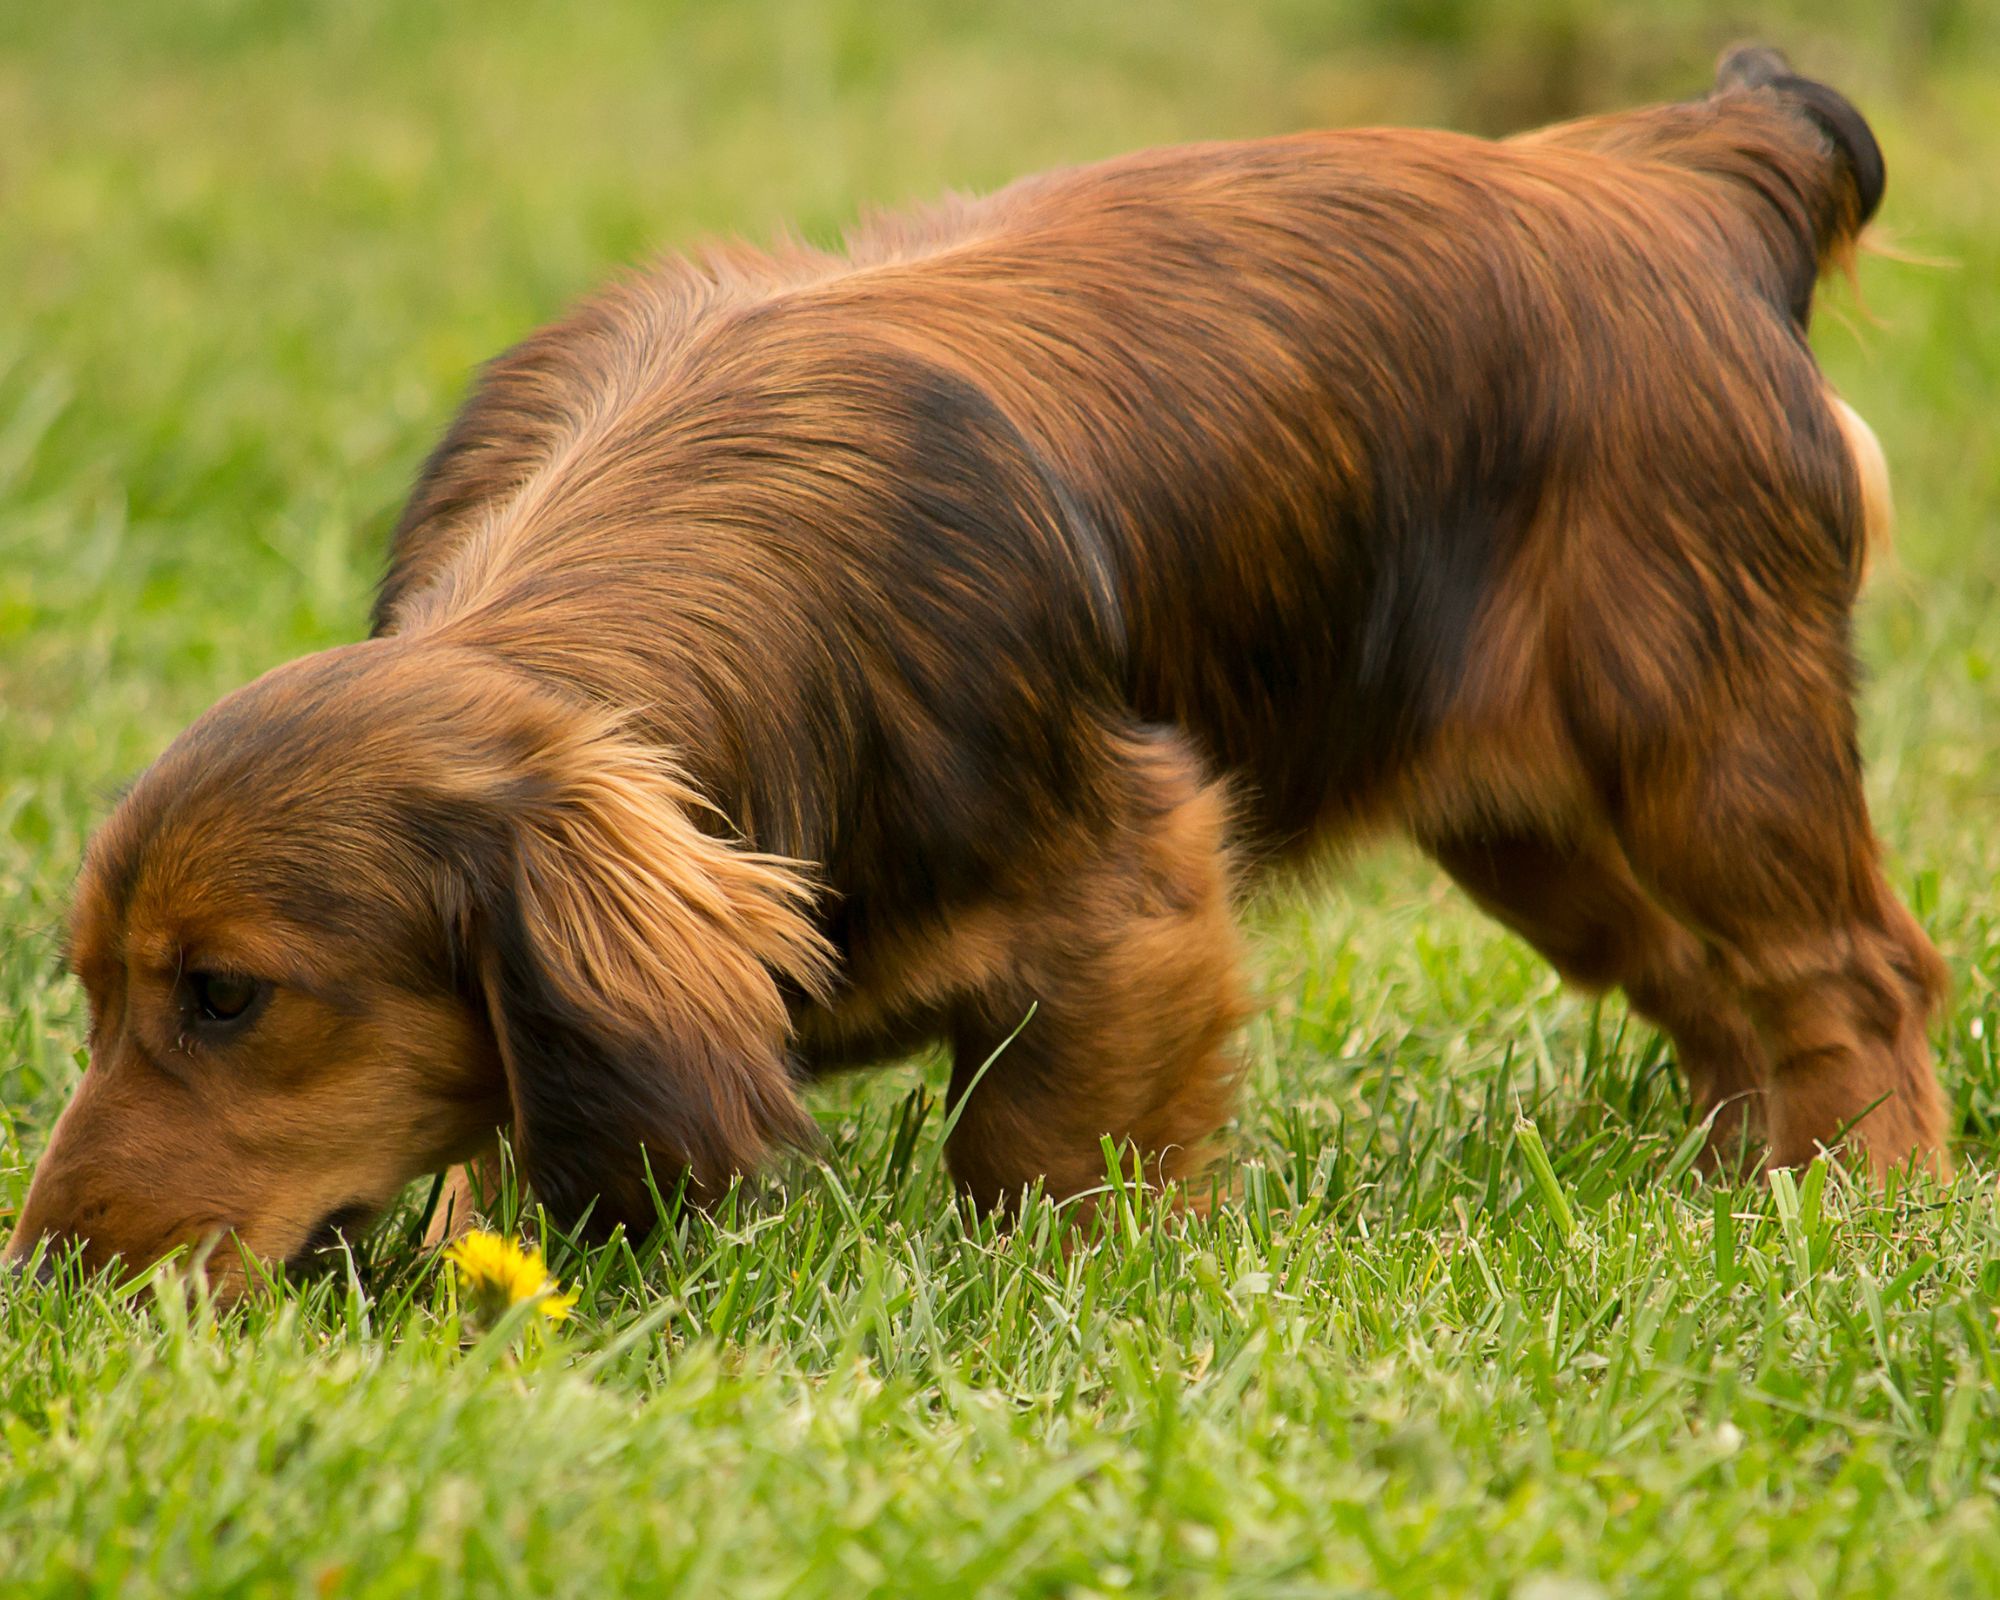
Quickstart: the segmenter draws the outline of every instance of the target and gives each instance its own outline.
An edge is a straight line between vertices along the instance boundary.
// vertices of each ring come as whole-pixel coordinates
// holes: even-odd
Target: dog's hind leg
[[[1000,974],[954,1007],[952,1100],[958,1119],[947,1145],[950,1168],[963,1189],[982,1205],[1004,1204],[1039,1178],[1057,1198],[1076,1195],[1104,1181],[1106,1136],[1155,1183],[1195,1178],[1209,1157],[1209,1140],[1230,1114],[1240,1070],[1230,1046],[1244,1011],[1238,938],[1233,926],[1224,798],[1175,735],[1156,733],[1117,742],[1121,805],[1056,851],[1029,892],[1006,907],[1007,958]]]
[[[1700,931],[1744,996],[1773,1065],[1766,1101],[1771,1160],[1778,1166],[1808,1162],[1819,1149],[1843,1146],[1877,1170],[1911,1161],[1945,1171],[1944,1105],[1932,1069],[1925,1027],[1946,986],[1941,958],[1883,878],[1861,788],[1849,713],[1843,703],[1816,716],[1786,705],[1778,688],[1770,703],[1631,775],[1621,807],[1619,831],[1639,879],[1681,920]]]
[[[1477,904],[1534,946],[1569,983],[1590,992],[1619,986],[1637,1013],[1670,1036],[1698,1117],[1713,1117],[1706,1155],[1712,1168],[1732,1171],[1754,1156],[1762,1139],[1762,1099],[1768,1075],[1768,1061],[1742,997],[1699,939],[1665,912],[1638,883],[1615,840],[1602,833],[1585,842],[1561,844],[1530,834],[1474,834],[1429,841],[1430,852]]]
[[[1804,567],[1813,545],[1798,542],[1786,609],[1757,608],[1747,584],[1712,596],[1706,645],[1682,615],[1657,608],[1649,618],[1606,607],[1571,645],[1576,668],[1566,684],[1566,721],[1636,881],[1676,921],[1695,932],[1745,1004],[1771,1065],[1764,1106],[1772,1164],[1790,1167],[1836,1145],[1880,1174],[1908,1161],[1944,1172],[1945,1107],[1932,1070],[1926,1026],[1945,989],[1945,969],[1935,949],[1886,883],[1863,792],[1844,601],[1852,582],[1832,551],[1817,568]],[[1618,593],[1648,594],[1630,579]]]

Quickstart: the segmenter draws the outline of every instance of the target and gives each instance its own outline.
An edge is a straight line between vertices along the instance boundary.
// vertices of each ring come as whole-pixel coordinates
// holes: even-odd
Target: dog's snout
[[[0,1257],[0,1279],[18,1284],[29,1282],[46,1284],[54,1281],[67,1248],[57,1237],[45,1236],[31,1240],[17,1233]]]
[[[287,1269],[295,1273],[308,1273],[327,1267],[343,1244],[357,1244],[373,1221],[378,1208],[366,1202],[354,1201],[338,1207],[321,1220],[298,1249],[286,1260]]]

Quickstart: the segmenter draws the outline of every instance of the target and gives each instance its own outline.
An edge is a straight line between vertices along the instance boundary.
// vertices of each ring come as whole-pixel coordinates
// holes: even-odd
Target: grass
[[[305,8],[243,0],[138,7],[91,3],[0,14],[0,1209],[11,1209],[80,1064],[84,1017],[52,939],[83,839],[123,782],[214,696],[272,663],[358,634],[393,504],[475,363],[621,263],[716,230],[833,232],[852,211],[1157,140],[1376,119],[1481,127],[1696,87],[1716,46],[1755,24],[1863,101],[1890,154],[1888,233],[1907,258],[1874,256],[1821,320],[1821,357],[1885,441],[1902,497],[1902,563],[1878,583],[1864,618],[1871,792],[1898,876],[1953,964],[1956,997],[1936,1039],[1964,1123],[1959,1179],[1877,1198],[1824,1170],[1728,1190],[1690,1174],[1684,1097],[1660,1042],[1613,1003],[1580,1002],[1410,857],[1368,855],[1325,893],[1259,911],[1265,991],[1225,1208],[1189,1223],[1118,1187],[1110,1239],[1065,1253],[1047,1207],[1004,1233],[956,1212],[938,1170],[938,1063],[916,1062],[820,1097],[830,1153],[645,1244],[547,1251],[581,1299],[570,1327],[535,1345],[467,1333],[448,1276],[411,1244],[419,1194],[340,1277],[219,1315],[171,1280],[0,1285],[0,1574],[9,1593],[1391,1594],[1991,1594],[2000,1584],[2000,1228],[1991,1173],[2000,1138],[2000,633],[2000,316],[2000,29],[1976,6],[1775,5],[1762,14],[1486,0],[960,8],[900,1]]]

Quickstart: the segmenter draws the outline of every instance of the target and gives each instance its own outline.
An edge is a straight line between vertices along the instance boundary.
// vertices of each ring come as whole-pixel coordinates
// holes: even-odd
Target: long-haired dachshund
[[[1849,612],[1888,505],[1880,451],[1819,373],[1804,337],[1817,277],[1850,254],[1884,187],[1880,150],[1851,104],[1766,51],[1737,51],[1706,98],[1567,124],[1501,143],[1426,131],[1357,131],[1150,151],[861,227],[841,253],[724,251],[624,280],[495,361],[425,467],[398,527],[368,640],[283,666],[217,704],[146,773],[93,840],[76,895],[68,956],[90,999],[92,1061],[35,1174],[11,1252],[46,1238],[135,1263],[218,1233],[284,1261],[364,1224],[415,1177],[479,1154],[504,1127],[534,1192],[562,1222],[649,1223],[653,1188],[709,1196],[812,1128],[799,1093],[812,1074],[948,1040],[961,1112],[947,1154],[967,1193],[995,1204],[1037,1180],[1068,1196],[1100,1179],[1107,1134],[1161,1182],[1194,1175],[1231,1108],[1244,995],[1231,903],[1247,878],[1367,829],[1398,827],[1578,985],[1619,988],[1672,1038],[1698,1111],[1784,1165],[1839,1144],[1870,1166],[1946,1163],[1925,1023],[1943,988],[1940,959],[1881,875],[1856,753]]]

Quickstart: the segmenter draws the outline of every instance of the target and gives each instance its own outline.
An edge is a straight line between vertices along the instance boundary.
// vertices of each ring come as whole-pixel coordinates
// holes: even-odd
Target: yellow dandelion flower
[[[575,1289],[565,1290],[549,1276],[539,1250],[528,1248],[509,1237],[477,1230],[465,1234],[444,1252],[456,1270],[465,1300],[479,1321],[489,1326],[499,1320],[512,1306],[532,1301],[542,1316],[552,1323],[568,1318],[579,1295]]]

